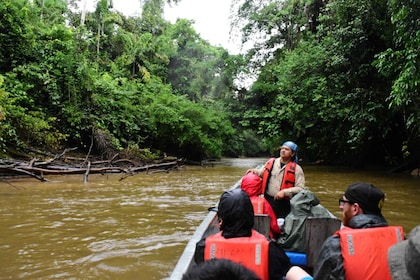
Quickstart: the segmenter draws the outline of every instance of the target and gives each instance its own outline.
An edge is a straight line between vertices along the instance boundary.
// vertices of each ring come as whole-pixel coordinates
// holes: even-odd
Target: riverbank
[[[103,159],[99,156],[78,154],[74,153],[72,149],[66,150],[58,154],[44,154],[32,157],[29,160],[8,158],[9,159],[0,159],[0,178],[4,179],[8,178],[25,177],[31,177],[41,181],[48,181],[47,175],[62,175],[83,174],[86,183],[89,175],[94,174],[121,173],[125,176],[120,180],[140,172],[159,172],[177,168],[186,161],[173,157],[164,157],[159,159],[155,158],[151,159],[130,156],[125,153],[117,153],[109,159]]]

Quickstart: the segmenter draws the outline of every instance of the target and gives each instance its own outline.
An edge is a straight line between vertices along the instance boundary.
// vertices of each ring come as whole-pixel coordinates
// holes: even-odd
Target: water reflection
[[[55,182],[43,183],[28,179],[8,183],[0,182],[0,279],[163,279],[169,276],[190,237],[207,213],[207,208],[215,204],[223,191],[236,182],[248,168],[264,163],[266,159],[228,159],[208,167],[185,167],[169,173],[140,174],[120,180],[120,175],[103,176],[97,175],[89,177],[90,183],[83,184],[83,176],[54,177]],[[384,208],[384,215],[391,224],[402,224],[406,233],[419,223],[416,213],[416,205],[420,198],[419,180],[402,175],[389,176],[376,172],[365,172],[336,168],[303,165],[308,187],[315,192],[325,206],[338,215],[338,199],[347,185],[355,181],[368,181],[378,185],[387,193],[387,201]]]

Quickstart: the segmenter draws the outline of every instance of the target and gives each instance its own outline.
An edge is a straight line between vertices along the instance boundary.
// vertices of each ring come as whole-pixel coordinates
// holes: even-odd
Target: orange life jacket
[[[290,162],[286,164],[282,181],[280,188],[280,190],[282,190],[293,187],[295,183],[296,163],[294,162]],[[265,169],[262,176],[262,188],[264,194],[266,189],[268,185],[268,183],[273,166],[275,159],[276,158],[270,158],[265,165]],[[285,197],[286,199],[290,199],[290,197]]]
[[[269,256],[269,242],[264,235],[261,234],[254,230],[252,230],[252,235],[249,237],[240,237],[227,239],[223,237],[221,232],[206,238],[204,259],[207,260],[217,258],[225,258],[241,264],[253,271],[263,280],[269,280],[269,274],[268,266]]]
[[[388,226],[386,227],[378,227],[372,228],[354,229],[346,227],[336,232],[340,237],[340,244],[344,263],[345,275],[346,280],[375,279],[388,280],[392,280],[390,271],[387,259],[387,255],[389,247],[399,242],[403,241],[404,237],[402,227],[398,226]]]

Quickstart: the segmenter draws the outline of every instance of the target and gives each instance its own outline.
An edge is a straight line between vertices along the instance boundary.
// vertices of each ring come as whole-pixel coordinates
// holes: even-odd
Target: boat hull
[[[317,254],[324,240],[334,232],[340,228],[341,224],[340,220],[329,212],[331,216],[330,218],[308,218],[306,224],[306,242],[308,250],[304,253],[300,252],[286,252],[290,259],[292,265],[297,265],[303,268],[309,272],[311,272],[316,259]],[[197,242],[219,231],[217,215],[216,211],[210,211],[198,227],[186,246],[173,271],[169,279],[172,280],[180,280],[185,272],[191,267],[195,265],[194,256]],[[269,225],[269,217],[266,215],[256,215],[254,228],[268,237]],[[238,188],[240,187],[241,180],[240,180],[232,186],[231,189]],[[314,207],[322,207],[320,204]]]

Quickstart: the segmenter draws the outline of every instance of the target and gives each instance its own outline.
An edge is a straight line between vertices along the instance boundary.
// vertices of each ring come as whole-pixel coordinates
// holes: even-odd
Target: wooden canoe
[[[311,272],[316,260],[317,254],[325,239],[341,227],[341,221],[331,214],[331,218],[307,218],[305,224],[306,236],[305,234],[307,251],[304,253],[292,252],[286,252],[291,261],[292,265],[297,265],[302,267],[309,272]],[[196,243],[202,239],[219,231],[218,225],[217,214],[215,211],[210,211],[198,227],[192,237],[187,244],[172,273],[169,279],[172,280],[180,280],[185,272],[192,266],[195,265],[194,256],[196,245]],[[254,228],[268,237],[269,225],[269,217],[265,215],[259,215],[255,217],[255,223]],[[240,187],[241,179],[231,187],[231,189]],[[322,207],[320,204],[314,207]]]

